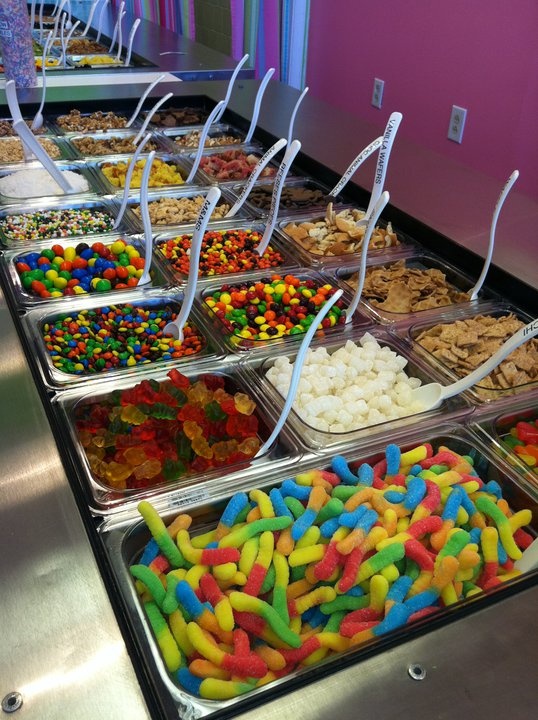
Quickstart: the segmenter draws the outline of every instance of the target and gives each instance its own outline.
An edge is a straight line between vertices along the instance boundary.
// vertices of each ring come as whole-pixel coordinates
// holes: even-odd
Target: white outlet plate
[[[458,143],[462,143],[463,133],[466,119],[467,109],[453,104],[451,113],[448,131],[448,139]]]
[[[384,87],[384,81],[375,77],[374,82],[371,104],[377,108],[382,108],[382,102]]]

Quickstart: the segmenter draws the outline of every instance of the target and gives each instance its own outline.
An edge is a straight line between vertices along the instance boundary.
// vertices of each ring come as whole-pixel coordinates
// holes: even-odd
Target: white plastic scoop
[[[58,34],[60,27],[63,9],[65,4],[66,4],[67,0],[61,0],[61,1],[58,7],[58,11],[56,15],[53,30],[53,35],[55,40],[58,38]],[[53,14],[51,17],[55,15]]]
[[[308,92],[310,87],[306,86],[303,91],[299,97],[295,105],[291,115],[290,120],[287,139],[289,145],[292,142],[295,118],[300,105],[302,101]]]
[[[220,110],[214,121],[214,122],[218,122],[222,116],[230,100],[231,95],[233,88],[233,86],[241,68],[245,64],[249,57],[249,55],[247,52],[242,58],[237,65],[235,69],[230,78],[224,100],[224,104],[222,105]]]
[[[126,11],[122,12],[118,22],[118,47],[117,52],[115,57],[115,61],[118,62],[120,61],[121,54],[123,47],[123,36],[122,23],[124,18],[126,14]]]
[[[157,85],[160,82],[164,79],[166,74],[164,73],[160,75],[151,83],[148,86],[141,97],[132,115],[128,121],[125,127],[131,127],[138,115],[141,109],[143,104],[150,93]]]
[[[24,120],[14,120],[13,126],[14,130],[19,136],[23,145],[26,145],[29,150],[33,153],[52,177],[66,194],[70,194],[78,192],[69,182],[60,169],[56,166],[54,162],[33,134],[26,124]]]
[[[498,349],[489,359],[465,377],[447,386],[443,386],[438,383],[430,383],[413,390],[412,401],[423,405],[421,412],[437,408],[445,400],[465,391],[485,377],[514,350],[538,334],[538,318],[521,328]]]
[[[278,436],[282,428],[286,421],[293,404],[297,391],[306,354],[312,339],[320,324],[335,303],[339,300],[343,293],[343,290],[339,289],[326,302],[317,314],[304,336],[302,340],[295,360],[287,396],[280,417],[275,426],[270,436],[257,452],[255,458],[263,455],[271,446]]]
[[[268,149],[260,159],[248,179],[248,181],[244,186],[237,200],[225,216],[227,219],[235,216],[242,206],[250,193],[251,189],[266,165],[287,143],[286,138],[281,138]]]
[[[121,25],[125,4],[124,0],[122,1],[119,6],[118,10],[116,24],[115,22],[113,32],[111,44],[109,48],[109,54],[113,54],[113,49],[115,45],[117,36],[118,36],[118,31]]]
[[[266,226],[261,241],[255,249],[258,255],[263,255],[270,241],[277,219],[281,194],[284,183],[288,173],[297,154],[301,148],[301,143],[295,139],[287,149],[276,175],[274,183],[272,198]]]
[[[247,145],[251,140],[256,126],[263,97],[266,88],[275,71],[275,68],[270,68],[266,73],[261,83],[256,96],[250,126],[244,141]]]
[[[538,538],[535,538],[531,544],[524,550],[520,559],[515,561],[514,568],[522,572],[530,572],[538,567]]]
[[[33,31],[35,22],[35,18],[36,14],[35,12],[36,8],[36,0],[32,0],[31,4],[30,21],[30,25],[31,31]]]
[[[221,191],[218,187],[214,186],[209,191],[200,211],[191,240],[188,281],[185,290],[182,305],[179,313],[175,320],[171,321],[164,327],[163,332],[166,335],[171,335],[183,342],[184,336],[183,331],[183,327],[190,313],[194,298],[198,279],[199,263],[202,243],[206,227],[209,221],[215,207],[221,195]]]
[[[118,229],[128,204],[131,181],[135,166],[142,151],[150,139],[152,133],[148,133],[136,149],[129,163],[127,170],[125,181],[123,197],[119,212],[114,223],[114,229]]]
[[[361,252],[360,268],[359,272],[358,283],[354,296],[348,308],[346,315],[345,324],[352,323],[352,317],[359,303],[361,297],[364,284],[366,266],[366,262],[369,246],[371,236],[375,228],[377,222],[382,212],[390,199],[389,192],[383,192],[376,205],[367,226],[363,240]]]
[[[515,170],[510,176],[505,185],[499,197],[494,210],[490,231],[488,250],[482,271],[474,287],[470,292],[470,301],[477,299],[479,293],[482,287],[488,272],[491,263],[494,247],[496,226],[501,209],[508,194],[519,176],[519,171]]]
[[[133,140],[133,144],[137,145],[140,140],[143,136],[145,132],[147,127],[154,115],[161,106],[173,96],[173,92],[170,92],[158,101],[151,109],[147,114],[145,119],[137,135]]]
[[[101,37],[105,9],[106,9],[110,0],[104,0],[100,10],[98,21],[98,25],[97,29],[98,31],[96,37],[96,42],[99,42]]]
[[[39,42],[43,42],[43,16],[45,0],[41,0],[41,2],[39,12]]]
[[[185,182],[189,184],[192,182],[197,171],[205,148],[205,142],[211,126],[215,121],[226,101],[222,100],[217,104],[208,117],[200,134],[198,148],[189,174]]]
[[[141,18],[137,18],[134,22],[128,37],[127,51],[124,66],[128,67],[131,59],[132,48],[135,35],[141,22]],[[121,52],[118,52],[118,60]]]
[[[340,194],[356,171],[368,157],[380,147],[384,136],[380,136],[373,141],[359,153],[348,167],[340,179],[329,194],[331,198],[335,198]]]
[[[141,181],[141,202],[140,204],[144,229],[144,245],[145,259],[143,272],[138,282],[138,286],[150,282],[150,271],[152,259],[153,247],[153,239],[151,223],[148,210],[148,200],[147,196],[148,192],[149,179],[155,155],[155,150],[148,154]]]
[[[373,186],[369,204],[364,217],[356,225],[367,225],[374,208],[378,200],[382,193],[389,159],[392,147],[395,137],[403,116],[398,112],[393,112],[389,118],[383,137],[379,151]]]
[[[48,35],[43,47],[42,60],[42,89],[40,105],[31,125],[31,130],[34,131],[39,130],[43,125],[44,120],[42,112],[44,107],[46,92],[46,58],[52,43],[53,34],[51,30]]]
[[[100,0],[93,0],[90,9],[87,22],[83,32],[82,33],[82,37],[85,37],[87,34],[91,25],[95,11]]]

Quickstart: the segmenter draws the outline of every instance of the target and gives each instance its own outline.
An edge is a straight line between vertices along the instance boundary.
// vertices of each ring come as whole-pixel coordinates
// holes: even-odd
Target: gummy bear
[[[133,425],[140,425],[146,420],[147,416],[139,410],[139,408],[134,405],[126,405],[123,409],[121,415],[121,419],[126,422],[128,422]]]
[[[253,457],[257,453],[260,448],[260,441],[258,437],[248,437],[241,442],[238,447],[238,451],[249,457]]]
[[[202,408],[191,404],[185,404],[180,410],[177,414],[177,418],[182,421],[194,421],[200,424],[204,420],[205,416],[204,412]]]
[[[202,437],[195,437],[192,441],[191,445],[194,452],[198,455],[205,458],[209,459],[213,458],[213,450],[209,445],[206,439]]]
[[[139,446],[135,446],[126,449],[123,453],[124,460],[132,467],[135,467],[144,463],[147,459],[146,453],[143,448]]]
[[[229,441],[222,441],[214,444],[212,447],[215,459],[220,462],[222,462],[226,460],[238,450],[238,445],[236,440],[231,440]]]
[[[161,464],[158,460],[152,459],[153,460],[148,460],[134,470],[134,474],[137,479],[150,479],[154,477],[160,473],[162,468]]]
[[[240,414],[247,415],[251,415],[254,410],[255,410],[256,406],[255,402],[247,395],[239,392],[234,395],[234,401],[235,407]]]
[[[206,417],[211,421],[219,421],[225,419],[227,416],[217,401],[213,400],[205,406],[204,411]]]
[[[218,390],[223,390],[225,382],[223,376],[209,374],[205,374],[200,376],[200,380],[205,384],[207,388],[214,392]]]
[[[110,462],[106,467],[105,473],[107,481],[114,487],[120,489],[124,489],[126,486],[126,480],[131,474],[132,468],[127,465],[120,464],[115,462]]]
[[[198,423],[188,420],[183,425],[183,431],[186,437],[192,440],[199,437],[202,437],[203,433],[202,429]]]
[[[175,387],[184,390],[190,387],[190,379],[181,373],[176,369],[171,369],[167,374],[169,378]]]
[[[202,381],[196,381],[187,392],[187,396],[190,403],[198,405],[203,407],[213,399],[213,394]]]
[[[235,405],[234,397],[227,395],[227,397],[219,401],[220,406],[224,413],[229,416],[238,414],[238,411]]]
[[[185,474],[186,470],[184,463],[180,461],[173,461],[169,459],[166,459],[162,471],[163,477],[167,480],[174,480],[180,477]]]
[[[240,437],[245,438],[256,434],[258,429],[258,421],[256,416],[250,415],[251,416],[243,415],[235,415],[229,417],[226,424],[227,433],[232,437]]]
[[[176,440],[177,456],[188,463],[191,458],[192,454],[192,450],[191,446],[190,441],[183,432],[176,436]]]

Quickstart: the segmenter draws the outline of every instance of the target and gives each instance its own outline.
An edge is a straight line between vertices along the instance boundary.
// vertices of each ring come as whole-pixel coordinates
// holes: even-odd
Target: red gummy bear
[[[176,369],[171,369],[167,375],[175,387],[182,389],[186,389],[190,387],[190,379],[181,373]]]

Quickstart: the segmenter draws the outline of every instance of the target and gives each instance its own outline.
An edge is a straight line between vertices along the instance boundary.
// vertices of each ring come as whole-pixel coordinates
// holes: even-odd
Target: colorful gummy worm
[[[13,215],[7,215],[0,223],[0,227],[5,236],[10,239],[19,241],[40,240],[58,237],[62,238],[90,234],[96,234],[109,232],[113,229],[114,219],[107,211],[85,208],[77,209],[64,208],[66,209],[39,210],[33,213],[25,213]]]
[[[312,279],[302,280],[292,275],[274,275],[270,278],[249,284],[233,285],[223,285],[219,290],[204,298],[205,303],[223,323],[228,332],[243,340],[267,340],[279,338],[286,335],[300,335],[307,331],[319,310],[338,288],[328,284],[320,285]],[[320,325],[325,329],[345,323],[344,301],[338,300]]]
[[[133,387],[112,392],[106,399],[96,402],[92,400],[79,404],[75,412],[76,429],[93,475],[110,489],[121,490],[151,487],[211,469],[244,462],[255,455],[261,446],[258,436],[258,419],[254,412],[257,404],[247,395],[228,387],[231,383],[221,375],[206,374],[190,379],[173,368],[168,373],[169,381],[144,380]]]
[[[114,369],[175,359],[196,354],[202,350],[204,343],[203,337],[194,325],[188,324],[183,327],[184,341],[163,334],[164,326],[175,319],[179,308],[174,309],[169,305],[147,307],[127,304],[89,308],[72,314],[65,313],[50,319],[42,325],[42,336],[54,367],[65,373],[82,375],[99,373]]]
[[[143,271],[145,262],[136,248],[122,239],[119,239],[107,246],[101,242],[94,242],[91,246],[83,242],[74,247],[64,247],[58,244],[38,252],[30,252],[19,256],[15,261],[15,268],[20,277],[22,285],[29,294],[43,298],[77,295],[95,292],[99,293],[123,289],[136,286]]]
[[[536,473],[538,473],[538,420],[518,421],[515,426],[510,429],[508,434],[503,437],[503,441],[520,459]]]
[[[200,256],[199,271],[199,276],[211,276],[267,269],[277,267],[283,264],[284,259],[280,253],[269,245],[261,257],[254,251],[261,239],[261,234],[256,231],[248,229],[209,231],[204,234]],[[189,270],[191,239],[191,235],[186,234],[158,242],[156,247],[173,269],[187,277]]]
[[[142,501],[138,508],[152,536],[138,562],[130,568],[169,673],[188,692],[211,700],[232,698],[384,634],[495,587],[521,574],[513,566],[533,538],[523,527],[531,522],[530,509],[510,510],[497,481],[479,478],[471,455],[461,455],[447,447],[427,443],[402,453],[396,445],[389,445],[379,462],[352,467],[342,455],[333,458],[330,470],[309,470],[267,491],[259,489],[232,495],[214,529],[199,535],[189,531],[193,518],[180,514],[167,528],[151,504]]]

